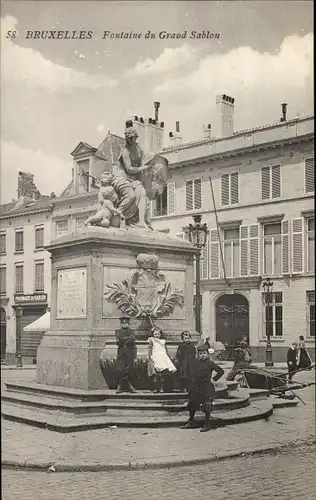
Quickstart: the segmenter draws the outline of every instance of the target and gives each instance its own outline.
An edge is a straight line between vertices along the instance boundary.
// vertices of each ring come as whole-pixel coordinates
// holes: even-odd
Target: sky
[[[109,132],[123,136],[125,120],[136,114],[145,118],[154,117],[153,101],[161,102],[159,119],[165,122],[165,144],[168,144],[168,131],[175,131],[175,122],[179,120],[184,141],[203,139],[203,125],[211,123],[214,116],[216,95],[224,93],[235,98],[235,131],[276,122],[281,117],[281,102],[288,102],[288,119],[313,113],[313,3],[307,0],[239,1],[90,1],[3,0],[1,13],[1,204],[16,198],[18,170],[34,173],[34,181],[43,195],[55,191],[58,196],[71,179],[72,158],[70,154],[81,140],[97,147]],[[92,32],[91,39],[33,39],[28,32],[48,31]],[[137,39],[103,39],[104,31],[141,34]],[[219,38],[189,39],[191,31],[219,33]],[[159,38],[161,31],[169,33],[186,33],[186,39]],[[145,34],[150,30],[156,38],[146,39]]]

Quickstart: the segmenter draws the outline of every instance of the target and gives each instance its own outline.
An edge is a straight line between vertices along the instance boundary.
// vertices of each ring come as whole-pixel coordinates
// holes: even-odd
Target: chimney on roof
[[[160,106],[160,102],[154,102],[155,114],[155,118],[151,118],[145,119],[141,116],[139,117],[135,115],[132,124],[136,130],[138,134],[138,142],[142,149],[146,152],[158,153],[163,150],[164,134],[164,123],[159,121],[158,111]]]
[[[159,112],[160,102],[155,101],[154,104],[155,114],[155,118],[156,122],[158,122],[158,118]]]
[[[211,134],[211,124],[206,124],[208,125],[204,125],[203,128],[204,139],[211,139],[212,135]]]
[[[18,176],[18,198],[22,197],[20,196],[25,196],[35,200],[39,199],[41,195],[39,191],[34,183],[33,178],[34,180],[34,174],[33,174],[26,172],[19,171]]]
[[[183,141],[183,137],[181,136],[180,129],[180,122],[178,121],[176,121],[176,131],[174,132],[170,132],[169,135],[170,142],[170,146],[174,147],[175,146],[181,145]]]
[[[221,94],[216,96],[216,118],[214,126],[215,130],[214,136],[218,138],[228,137],[233,135],[234,127],[234,103],[235,99],[225,94]]]
[[[282,116],[280,120],[280,122],[283,122],[287,121],[287,103],[283,103],[281,104],[282,112]]]

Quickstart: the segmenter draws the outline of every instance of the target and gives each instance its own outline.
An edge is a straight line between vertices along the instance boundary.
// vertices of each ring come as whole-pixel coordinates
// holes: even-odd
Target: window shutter
[[[210,277],[214,279],[215,278],[219,278],[219,243],[217,230],[211,230],[210,233],[210,267],[211,265],[210,273]]]
[[[36,263],[35,266],[35,291],[43,291],[44,289],[44,263]]]
[[[221,205],[228,205],[229,203],[229,174],[225,174],[221,175]]]
[[[254,224],[249,226],[249,240],[250,268],[250,275],[258,275],[260,274],[259,269],[259,224]]]
[[[238,204],[239,202],[239,177],[238,172],[236,172],[231,174],[231,190],[230,188],[231,194],[230,192],[231,200],[231,204]]]
[[[281,196],[281,178],[280,165],[274,165],[276,166],[272,166],[272,174],[271,172],[272,178],[272,198],[277,198]]]
[[[196,179],[194,182],[194,209],[201,209],[202,205],[202,183],[201,179]]]
[[[190,181],[186,181],[186,211],[193,210],[193,182],[191,179]]]
[[[282,265],[281,270],[282,274],[288,274],[289,272],[289,221],[282,221],[281,226],[282,232],[281,236],[282,256]]]
[[[208,237],[206,243],[205,247],[203,247],[201,254],[202,261],[201,264],[201,278],[204,279],[208,279],[209,277],[209,266],[208,262],[209,256],[209,244]]]
[[[314,158],[310,158],[305,160],[305,193],[314,192]]]
[[[292,219],[292,270],[293,274],[303,273],[303,218]]]
[[[167,214],[170,215],[175,213],[175,182],[168,182],[167,187]]]
[[[270,167],[262,167],[261,172],[261,182],[262,196],[262,200],[269,199],[270,199]]]
[[[240,226],[240,270],[241,276],[247,276],[248,274],[248,226]]]

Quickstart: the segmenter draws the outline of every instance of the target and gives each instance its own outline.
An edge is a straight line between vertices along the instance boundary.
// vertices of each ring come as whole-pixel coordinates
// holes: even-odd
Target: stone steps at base
[[[187,400],[152,400],[120,400],[119,397],[96,402],[77,402],[70,399],[67,401],[54,398],[44,397],[41,395],[15,393],[14,391],[5,391],[1,396],[2,402],[19,405],[21,407],[32,407],[41,410],[57,411],[67,413],[71,413],[76,416],[99,414],[116,415],[141,413],[148,416],[155,416],[156,414],[165,415],[172,412],[177,413],[185,411],[186,409]],[[234,391],[233,396],[222,399],[216,399],[214,402],[214,411],[229,411],[248,406],[250,398],[248,392],[244,390]]]
[[[1,411],[3,419],[14,421],[63,433],[80,431],[117,426],[118,427],[135,427],[144,428],[180,426],[187,421],[187,412],[180,415],[175,415],[155,417],[132,416],[98,416],[86,418],[81,418],[75,417],[71,418],[42,411],[35,409],[28,409],[24,408],[22,413],[20,407],[3,402]],[[260,400],[244,408],[216,414],[211,417],[212,423],[215,427],[225,425],[234,424],[267,418],[273,413],[273,407],[268,398],[267,400]],[[197,414],[197,423],[203,423],[203,414]]]
[[[155,400],[163,399],[164,400],[187,399],[187,393],[182,392],[160,393],[156,394],[150,391],[139,391],[135,394],[131,393],[123,393],[116,395],[115,391],[107,389],[97,390],[84,390],[65,387],[44,385],[38,384],[34,382],[30,383],[21,382],[15,381],[17,382],[6,382],[7,391],[25,394],[41,395],[47,397],[62,399],[70,399],[89,402],[96,401],[102,401],[106,399],[113,399],[113,397],[126,400],[142,400],[146,399]],[[216,393],[216,397],[225,397],[231,391],[238,389],[238,382],[227,382],[220,384],[216,384],[215,389]]]

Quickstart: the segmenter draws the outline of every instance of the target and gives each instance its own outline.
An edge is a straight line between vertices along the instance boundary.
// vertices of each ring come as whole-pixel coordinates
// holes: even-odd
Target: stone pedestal
[[[101,352],[105,347],[110,360],[116,357],[115,331],[120,325],[119,319],[122,314],[115,302],[109,301],[105,297],[109,285],[118,284],[134,275],[138,268],[136,259],[139,254],[155,254],[159,259],[159,270],[170,284],[172,289],[184,290],[184,307],[176,306],[171,314],[156,320],[155,324],[164,330],[173,355],[180,340],[180,335],[183,330],[190,330],[193,341],[198,341],[199,335],[194,329],[193,302],[193,258],[195,250],[191,244],[183,240],[158,232],[148,230],[87,227],[79,233],[71,233],[55,239],[47,249],[51,254],[52,267],[51,328],[43,337],[37,354],[37,383],[42,384],[54,385],[78,389],[102,389],[107,387],[98,364]],[[147,335],[139,320],[131,319],[131,328],[136,329],[136,338],[144,342]],[[139,357],[144,358],[146,349],[144,344],[139,351]]]

